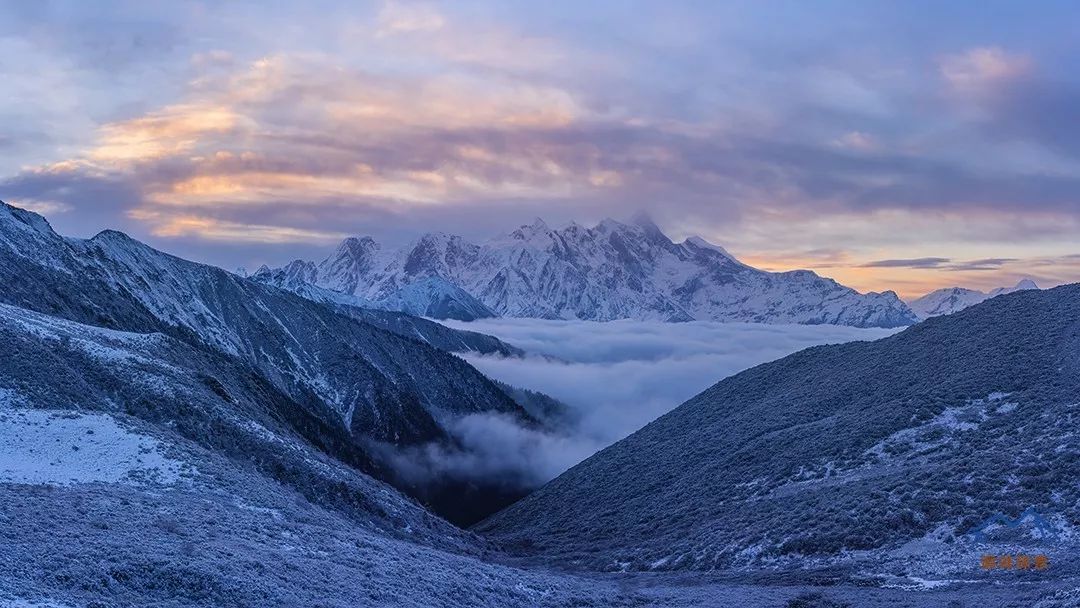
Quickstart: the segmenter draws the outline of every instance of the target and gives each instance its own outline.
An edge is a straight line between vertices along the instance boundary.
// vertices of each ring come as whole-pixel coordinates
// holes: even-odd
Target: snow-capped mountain
[[[1023,279],[1014,286],[997,288],[987,292],[959,287],[944,288],[933,291],[908,303],[910,307],[920,319],[924,319],[936,316],[951,314],[999,295],[1025,290],[1040,289],[1031,279]]]
[[[913,312],[891,292],[862,294],[806,270],[776,273],[762,271],[743,264],[722,248],[695,236],[675,244],[645,217],[638,217],[628,224],[606,219],[591,229],[575,224],[556,230],[539,220],[496,239],[476,244],[454,235],[430,232],[404,248],[384,248],[369,237],[347,239],[322,263],[296,261],[278,270],[261,269],[253,278],[301,292],[305,283],[359,298],[364,303],[436,317],[468,320],[494,314],[513,317],[570,318],[604,321],[624,318],[672,321],[698,320],[847,325],[862,327],[899,327],[918,321]]]
[[[934,318],[882,340],[810,348],[723,380],[623,440],[590,457],[529,496],[476,527],[478,531],[554,564],[575,563],[607,570],[721,570],[727,568],[835,567],[887,577],[954,579],[977,572],[980,554],[1041,553],[1068,560],[1076,550],[1074,523],[1080,515],[1080,459],[1080,426],[1076,394],[1080,394],[1080,283],[1043,291],[1028,290],[991,300],[952,315]],[[1041,535],[1002,538],[997,546],[971,538],[972,530],[999,512],[1013,518],[1032,507],[1061,531],[1058,540]]]

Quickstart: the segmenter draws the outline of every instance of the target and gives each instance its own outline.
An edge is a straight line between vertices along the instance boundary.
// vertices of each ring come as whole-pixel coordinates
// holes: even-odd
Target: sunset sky
[[[60,232],[80,237],[115,227],[168,252],[230,268],[322,257],[344,236],[363,233],[393,243],[436,229],[482,239],[542,216],[550,224],[626,217],[644,209],[674,238],[700,233],[755,266],[775,270],[807,267],[861,290],[893,289],[907,298],[941,286],[996,287],[1030,276],[1043,286],[1080,281],[1080,7],[1074,2],[472,2],[173,2],[0,2],[0,199],[45,214]]]

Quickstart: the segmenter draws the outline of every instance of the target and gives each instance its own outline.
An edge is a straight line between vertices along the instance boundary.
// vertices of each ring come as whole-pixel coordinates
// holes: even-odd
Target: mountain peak
[[[370,236],[358,237],[354,237],[345,238],[339,245],[337,251],[338,256],[347,255],[351,257],[359,257],[379,248],[379,245]]]
[[[1026,290],[1039,289],[1038,285],[1034,281],[1029,278],[1024,278],[1017,283],[1013,289],[1016,290]]]
[[[124,232],[113,229],[107,229],[101,231],[92,237],[92,240],[109,241],[130,241],[134,240]]]
[[[100,247],[110,249],[114,251],[142,252],[151,251],[158,254],[162,253],[139,241],[133,238],[124,232],[112,229],[105,229],[90,238],[88,242],[96,244]]]
[[[523,224],[518,228],[509,234],[509,238],[514,241],[529,241],[535,237],[543,235],[550,235],[553,231],[549,226],[542,218],[536,217],[531,224]]]
[[[38,232],[46,234],[54,234],[52,227],[44,217],[38,213],[9,204],[0,200],[0,209],[14,220]]]
[[[911,302],[911,308],[923,319],[934,316],[950,314],[998,296],[1026,290],[1038,290],[1039,288],[1034,281],[1028,278],[1023,278],[1013,287],[1000,287],[987,292],[961,287],[953,287],[937,289]]]
[[[528,227],[536,231],[549,231],[550,229],[547,223],[540,217],[536,217],[533,221]]]

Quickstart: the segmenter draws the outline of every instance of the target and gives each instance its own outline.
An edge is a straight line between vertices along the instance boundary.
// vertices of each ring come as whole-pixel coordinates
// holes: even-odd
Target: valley
[[[311,285],[283,289],[161,253],[114,231],[83,240],[59,237],[41,216],[5,205],[0,211],[0,259],[7,284],[0,306],[0,487],[5,543],[0,599],[10,604],[329,605],[480,606],[865,606],[946,606],[973,598],[1010,605],[1069,606],[1075,598],[1075,468],[1078,286],[1016,291],[904,329],[811,324],[493,319],[440,323],[399,312],[374,309]],[[1045,514],[1046,526],[970,530],[997,512],[1011,518],[1019,505]],[[1040,555],[1051,567],[1010,574],[981,566],[987,555]]]

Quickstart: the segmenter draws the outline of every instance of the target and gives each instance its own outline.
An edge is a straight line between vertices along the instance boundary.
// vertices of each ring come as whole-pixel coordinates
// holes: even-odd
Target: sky
[[[482,239],[542,217],[551,225],[627,217],[644,209],[674,240],[696,234],[721,245],[751,265],[772,270],[809,268],[861,290],[893,289],[906,298],[952,284],[987,289],[1030,277],[1045,286],[1080,280],[1080,69],[1080,6],[1073,2],[645,2],[602,0],[590,2],[193,2],[0,2],[0,199],[43,213],[61,233],[84,237],[114,227],[167,252],[229,268],[324,256],[346,235],[361,234],[400,243],[434,229]]]

